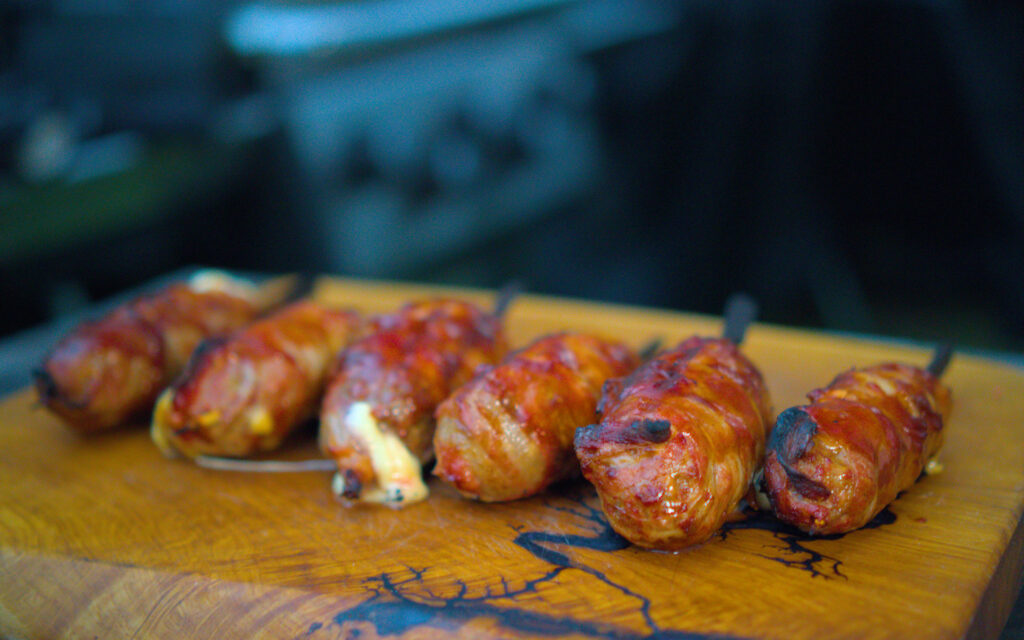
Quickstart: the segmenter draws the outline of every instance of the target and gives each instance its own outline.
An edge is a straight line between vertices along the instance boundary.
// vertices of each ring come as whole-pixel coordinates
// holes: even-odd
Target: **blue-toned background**
[[[54,0],[43,2],[0,2],[0,334],[24,329],[187,264],[206,264],[261,271],[303,271],[491,286],[519,277],[534,291],[716,313],[729,293],[740,288],[757,295],[767,321],[930,340],[948,338],[975,348],[1020,351],[1024,336],[1024,9],[1011,2],[685,2],[536,0],[307,2]]]

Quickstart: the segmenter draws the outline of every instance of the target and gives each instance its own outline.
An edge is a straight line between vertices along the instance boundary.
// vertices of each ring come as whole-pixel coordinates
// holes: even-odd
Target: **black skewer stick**
[[[297,461],[235,459],[203,455],[194,457],[194,462],[201,467],[225,471],[285,473],[327,471],[337,471],[337,465],[334,460],[317,458]]]
[[[524,288],[521,282],[517,280],[512,280],[501,287],[497,294],[493,314],[496,318],[504,316],[512,302],[522,293]]]
[[[951,343],[943,343],[937,346],[930,362],[926,368],[928,372],[937,377],[941,377],[951,361],[953,353],[953,347]]]
[[[662,338],[654,338],[642,347],[638,354],[639,358],[641,362],[646,362],[654,357],[662,346]]]
[[[723,337],[738,346],[742,343],[748,327],[752,324],[758,313],[758,305],[752,297],[743,293],[737,293],[730,296],[726,302],[724,313],[724,320]]]

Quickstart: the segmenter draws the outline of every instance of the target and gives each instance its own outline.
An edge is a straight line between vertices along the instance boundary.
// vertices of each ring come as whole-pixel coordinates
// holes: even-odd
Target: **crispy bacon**
[[[769,442],[763,478],[775,516],[811,534],[836,534],[860,528],[916,481],[930,459],[939,451],[943,441],[943,425],[951,411],[951,392],[930,371],[903,364],[891,363],[841,373],[829,386],[809,393],[810,404],[789,409],[780,414]]]
[[[434,410],[453,390],[471,378],[478,366],[495,363],[507,349],[500,317],[458,300],[442,299],[412,303],[376,321],[376,331],[346,349],[339,360],[336,374],[329,385],[322,405],[320,440],[322,449],[337,462],[339,471],[335,478],[335,492],[350,501],[376,502],[398,507],[425,498],[428,493],[421,477],[421,465],[433,457]]]
[[[705,541],[719,529],[750,488],[752,477],[761,463],[771,413],[769,393],[759,372],[730,340],[694,336],[645,364],[624,380],[608,382],[602,401],[600,423],[577,430],[574,446],[584,475],[597,489],[605,513],[614,529],[634,544],[649,548],[674,550]]]
[[[314,417],[333,359],[361,330],[361,317],[353,311],[327,308],[313,301],[298,301],[228,337],[206,341],[197,349],[184,374],[160,396],[154,412],[151,434],[155,441],[166,454],[180,453],[191,458],[201,454],[241,457],[276,448],[286,436],[304,421]]]
[[[537,494],[556,481],[580,474],[573,448],[573,439],[576,429],[594,421],[603,383],[610,378],[626,375],[639,364],[637,356],[624,344],[585,334],[563,333],[541,338],[506,359],[499,365],[482,372],[441,404],[436,413],[438,426],[433,440],[437,459],[434,474],[453,485],[466,497],[487,501],[509,501]]]
[[[82,432],[94,432],[109,429],[142,419],[150,411],[157,396],[183,369],[191,353],[201,340],[231,331],[251,321],[268,306],[276,302],[252,285],[219,273],[202,272],[186,284],[174,284],[156,293],[144,296],[118,307],[100,319],[82,324],[55,346],[35,373],[36,387],[41,403],[63,419],[68,425]]]

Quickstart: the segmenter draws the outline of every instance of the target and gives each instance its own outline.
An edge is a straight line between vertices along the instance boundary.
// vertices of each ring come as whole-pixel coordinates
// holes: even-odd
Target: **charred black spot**
[[[783,465],[791,484],[794,489],[804,497],[816,500],[821,500],[829,497],[831,493],[830,489],[785,465]]]
[[[56,381],[49,372],[44,369],[38,368],[31,371],[39,397],[44,403],[54,400],[59,394],[59,390]]]
[[[775,451],[781,462],[787,465],[803,456],[811,444],[813,437],[817,432],[817,425],[813,418],[801,407],[792,407],[781,413],[778,417],[768,443],[768,451]]]
[[[362,483],[357,474],[352,469],[345,469],[340,472],[344,480],[344,488],[342,493],[342,497],[353,501],[358,499],[362,491]]]
[[[631,426],[643,438],[653,443],[661,443],[667,441],[671,434],[671,423],[666,420],[647,420],[633,422]]]
[[[783,468],[795,490],[805,497],[812,499],[822,499],[830,496],[830,489],[792,468],[792,462],[801,458],[810,447],[818,428],[813,418],[801,407],[792,407],[779,415],[768,443],[768,452],[774,452],[779,463]]]
[[[615,445],[642,445],[663,443],[671,437],[671,424],[668,420],[646,419],[641,419],[628,423],[600,423],[578,428],[575,434],[574,445],[577,451],[608,444]]]

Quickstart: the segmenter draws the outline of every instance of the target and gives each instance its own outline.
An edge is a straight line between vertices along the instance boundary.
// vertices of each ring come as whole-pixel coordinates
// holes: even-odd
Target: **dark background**
[[[747,290],[759,299],[765,321],[925,340],[948,339],[976,349],[1020,352],[1024,339],[1024,9],[1010,2],[569,2],[402,2],[305,3],[56,1],[7,2],[0,10],[0,335],[23,330],[188,264],[271,272],[294,271],[492,286],[516,277],[538,292],[716,313],[730,291]]]

